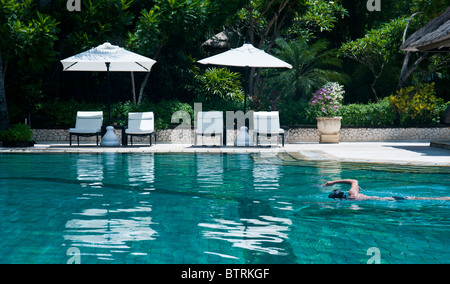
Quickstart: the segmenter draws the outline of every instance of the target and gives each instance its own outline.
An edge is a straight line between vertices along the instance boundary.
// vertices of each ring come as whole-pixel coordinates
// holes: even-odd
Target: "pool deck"
[[[93,143],[84,142],[78,146],[69,146],[69,143],[55,142],[38,142],[35,147],[27,148],[0,148],[0,153],[276,153],[288,153],[296,159],[331,161],[360,162],[369,163],[383,163],[403,165],[432,166],[450,166],[450,149],[438,147],[431,147],[429,142],[424,141],[410,142],[342,142],[338,144],[300,143],[286,144],[285,147],[241,147],[227,146],[223,147],[213,146],[193,146],[189,144],[180,144],[160,143],[151,147],[144,145],[138,145],[122,147],[98,147]]]

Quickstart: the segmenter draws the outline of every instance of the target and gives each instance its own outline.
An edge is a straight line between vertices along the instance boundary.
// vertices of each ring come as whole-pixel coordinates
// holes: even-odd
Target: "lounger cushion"
[[[101,111],[78,111],[77,114],[76,123],[75,128],[70,128],[69,131],[70,133],[79,134],[90,134],[90,133],[94,134],[100,132],[101,132],[101,128],[103,121],[103,112]]]
[[[82,129],[70,128],[69,131],[70,133],[75,134],[92,134],[101,132],[101,129],[96,130],[92,129]]]
[[[154,132],[155,131],[154,126],[154,116],[153,112],[143,112],[141,113],[129,113],[128,120],[128,127],[125,131],[126,134],[137,135],[149,134]]]
[[[284,130],[280,128],[279,116],[279,112],[277,111],[273,111],[271,112],[255,112],[254,115],[254,128],[257,133],[270,134],[280,134],[284,133]]]

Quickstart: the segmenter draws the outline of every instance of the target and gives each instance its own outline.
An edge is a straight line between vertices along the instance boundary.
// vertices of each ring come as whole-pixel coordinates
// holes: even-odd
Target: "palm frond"
[[[337,81],[343,83],[348,82],[349,76],[338,71],[343,61],[337,57],[337,51],[333,49],[329,49],[329,42],[325,40],[319,40],[309,45],[306,40],[299,39],[297,40],[288,42],[284,40],[277,41],[278,48],[273,50],[277,57],[293,65],[293,69],[286,71],[271,71],[268,76],[271,87],[278,90],[287,98],[296,99],[309,98],[313,91],[329,81]]]

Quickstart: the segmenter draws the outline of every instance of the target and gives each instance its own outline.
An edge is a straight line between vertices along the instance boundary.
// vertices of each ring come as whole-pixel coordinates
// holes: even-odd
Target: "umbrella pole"
[[[250,122],[249,119],[245,118],[244,122],[245,126],[242,126],[239,130],[239,132],[235,140],[234,145],[237,146],[253,146],[253,142],[250,140],[249,131],[248,132]],[[244,116],[246,116],[247,101],[247,97],[249,92],[249,86],[248,88],[249,80],[249,68],[247,65],[245,68],[245,80],[248,81],[244,83]]]
[[[106,62],[107,72],[107,88],[108,112],[108,124],[110,127],[111,123],[111,107],[110,90],[110,62]]]
[[[245,91],[244,100],[244,115],[246,113],[246,109],[247,99],[247,94]]]
[[[110,92],[110,62],[106,62],[107,72],[107,86],[108,106],[108,125],[106,128],[106,132],[104,136],[102,137],[101,146],[120,146],[120,143],[117,137],[114,132],[114,128],[111,124],[111,108],[110,103],[111,105]]]
[[[249,68],[247,65],[245,68],[245,77],[247,81],[244,85],[244,114],[246,113],[247,101],[247,97],[249,89],[248,83],[249,85]]]

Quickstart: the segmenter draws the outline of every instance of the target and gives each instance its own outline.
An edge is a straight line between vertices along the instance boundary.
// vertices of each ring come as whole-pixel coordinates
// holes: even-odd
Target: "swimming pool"
[[[450,167],[409,167],[331,162],[315,162],[298,160],[287,154],[24,154],[0,154],[0,263],[140,263],[185,264],[362,263],[377,261],[384,263],[448,263],[450,259],[449,244],[450,232],[449,201],[443,201],[336,201],[326,198],[331,189],[319,186],[329,180],[349,178],[359,179],[363,194],[382,196],[448,196],[450,192]],[[346,191],[349,186],[334,186]]]

